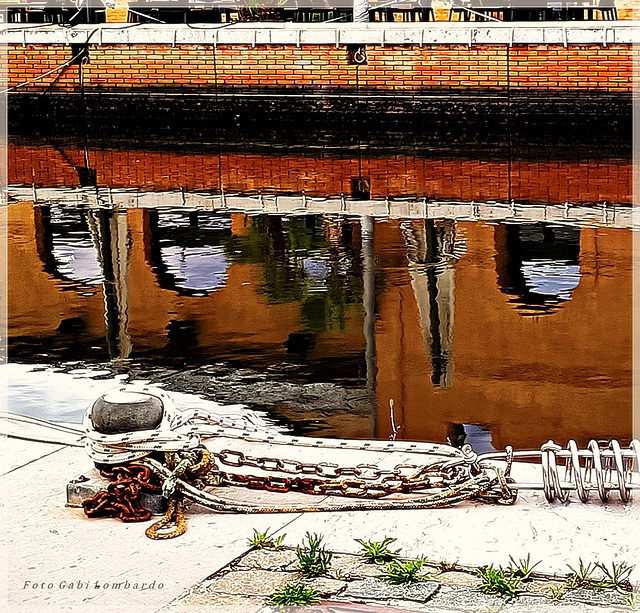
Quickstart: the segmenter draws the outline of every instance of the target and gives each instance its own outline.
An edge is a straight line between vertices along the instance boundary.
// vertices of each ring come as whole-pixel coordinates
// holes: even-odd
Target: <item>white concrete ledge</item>
[[[558,45],[615,44],[627,44],[640,43],[640,21],[607,21],[555,22],[512,22],[473,24],[462,22],[385,23],[324,23],[310,24],[288,23],[237,23],[229,25],[194,25],[116,24],[82,25],[71,27],[25,24],[0,24],[0,43],[25,45],[89,44],[98,46],[119,44],[132,45],[142,44],[177,45],[336,45],[361,44],[385,46],[402,45],[527,45],[550,44]]]
[[[399,219],[453,219],[461,221],[508,221],[512,223],[538,221],[587,227],[637,228],[637,211],[629,205],[586,206],[567,203],[562,205],[538,205],[471,202],[429,201],[421,199],[357,200],[347,198],[322,198],[299,195],[292,196],[223,194],[178,191],[148,192],[131,189],[89,188],[40,188],[9,186],[9,197],[16,200],[29,201],[39,204],[64,204],[68,206],[123,208],[146,208],[169,207],[225,213],[242,212],[251,215],[268,214],[283,215],[336,214],[350,216],[369,216]]]

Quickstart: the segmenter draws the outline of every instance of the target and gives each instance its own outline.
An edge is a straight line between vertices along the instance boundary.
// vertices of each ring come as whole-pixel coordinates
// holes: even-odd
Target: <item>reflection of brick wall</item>
[[[570,45],[550,45],[486,46],[440,45],[420,47],[416,45],[368,47],[368,64],[360,67],[348,64],[348,53],[346,47],[320,46],[218,46],[215,55],[212,46],[196,45],[107,45],[90,47],[90,62],[84,67],[84,82],[87,89],[101,90],[153,88],[203,89],[214,90],[216,73],[221,88],[279,89],[353,90],[357,87],[377,91],[428,92],[437,89],[501,89],[506,87],[509,73],[511,89],[544,91],[583,90],[631,92],[631,45]],[[14,86],[63,64],[72,56],[68,46],[12,45],[8,47],[9,65],[8,86]],[[61,90],[78,88],[78,67],[72,66],[60,78],[53,88]],[[41,91],[52,83],[58,73],[53,74],[22,87],[20,91]]]
[[[484,200],[497,199],[554,203],[607,202],[631,204],[631,162],[601,160],[581,163],[554,161],[512,161],[510,173],[507,161],[424,159],[401,156],[388,157],[362,158],[362,175],[371,179],[371,194],[373,198],[413,195],[437,199]],[[221,155],[222,185],[228,191],[305,192],[310,195],[350,195],[353,178],[359,175],[358,159],[285,155],[280,156],[226,153]],[[221,185],[217,156],[160,152],[99,150],[90,152],[90,163],[96,168],[98,185],[117,187],[135,187],[157,190],[217,190]],[[42,186],[78,186],[78,174],[57,150],[47,146],[34,147],[9,145],[9,183]],[[82,151],[66,149],[65,154],[72,164],[84,166]]]

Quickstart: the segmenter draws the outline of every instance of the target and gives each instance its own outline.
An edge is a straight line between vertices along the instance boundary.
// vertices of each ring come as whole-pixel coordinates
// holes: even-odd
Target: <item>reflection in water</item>
[[[580,229],[566,226],[553,226],[543,223],[517,225],[513,224],[504,224],[496,228],[496,246],[498,250],[496,257],[496,264],[499,286],[503,292],[516,297],[511,301],[522,315],[537,315],[556,312],[562,303],[571,299],[572,293],[580,281]]]
[[[126,211],[118,211],[100,209],[88,212],[89,223],[103,273],[103,290],[105,309],[106,337],[109,356],[112,360],[128,358],[132,350],[132,345],[128,327],[129,305],[129,277],[131,242],[128,230]]]
[[[427,220],[423,222],[405,222],[402,227],[407,249],[411,281],[419,311],[424,342],[431,359],[432,371],[431,379],[434,385],[440,387],[450,387],[453,379],[454,312],[455,300],[455,262],[464,251],[464,243],[455,231],[455,222],[448,220],[439,221]]]
[[[36,228],[36,238],[38,246],[38,253],[46,271],[80,291],[102,284],[104,279],[90,227],[86,211],[60,207],[38,207],[35,212],[37,221]]]
[[[486,427],[475,424],[458,424],[450,423],[448,429],[447,441],[454,446],[461,447],[466,444],[471,445],[474,451],[479,454],[494,452],[497,449],[493,446],[491,433]]]
[[[45,346],[53,359],[96,361],[95,347],[104,347],[109,359],[131,358],[149,365],[184,366],[228,362],[259,368],[295,368],[296,376],[375,391],[379,408],[375,435],[389,437],[389,400],[393,398],[402,437],[427,440],[464,439],[478,447],[537,446],[549,438],[630,437],[630,231],[538,224],[496,224],[446,219],[398,220],[319,215],[278,216],[167,209],[78,210],[18,203],[10,205],[10,351],[14,360],[37,361]],[[85,289],[99,281],[102,285],[103,303]],[[338,419],[321,432],[340,436],[343,426]],[[73,253],[80,244],[85,259],[60,256]],[[546,317],[520,317],[535,312]]]
[[[201,295],[219,288],[223,286],[226,280],[227,259],[222,248],[209,246],[200,248],[194,247],[184,247],[174,245],[161,248],[161,258],[166,266],[167,274],[174,276],[176,280],[176,288],[196,292]]]
[[[197,211],[182,211],[170,209],[147,211],[147,219],[151,232],[148,259],[155,270],[161,286],[178,291],[183,294],[204,295],[223,286],[227,278],[228,261],[220,243],[230,230],[230,218],[198,213]]]
[[[96,256],[96,251],[89,237],[75,236],[62,237],[58,236],[53,239],[52,255],[56,263],[56,267],[60,275],[78,284],[97,285],[102,283],[103,279],[101,268]]]

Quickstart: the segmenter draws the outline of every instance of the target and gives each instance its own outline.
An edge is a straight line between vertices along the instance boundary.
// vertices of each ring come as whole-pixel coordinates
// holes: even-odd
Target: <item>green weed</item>
[[[572,572],[567,578],[566,581],[567,586],[572,589],[580,587],[591,589],[602,589],[604,586],[602,580],[596,577],[595,574],[598,568],[598,563],[591,563],[585,564],[580,557],[578,569],[574,569],[571,565],[567,565]]]
[[[286,585],[280,590],[272,594],[268,602],[270,605],[281,608],[286,607],[309,605],[316,603],[320,600],[318,592],[303,585],[298,584],[296,585]]]
[[[273,535],[268,535],[268,529],[265,533],[261,533],[254,529],[254,533],[252,538],[248,539],[250,545],[258,549],[271,549],[278,550],[282,548],[282,544],[286,535],[282,535],[274,540]]]
[[[623,599],[623,604],[628,607],[632,610],[640,609],[640,595],[636,593],[628,593]]]
[[[612,562],[610,570],[605,564],[597,562],[596,565],[603,574],[601,582],[604,589],[610,589],[622,592],[632,592],[632,586],[629,580],[630,575],[636,566],[629,565],[624,562],[617,563]]]
[[[308,532],[305,534],[309,545],[302,547],[298,546],[296,551],[301,573],[306,577],[317,577],[326,574],[330,564],[333,554],[322,547],[322,537],[315,534],[313,535]]]
[[[530,581],[532,577],[533,569],[542,562],[539,561],[532,565],[530,561],[530,554],[527,554],[527,558],[517,561],[511,556],[509,556],[510,564],[506,571],[510,576],[519,579],[523,582]]]
[[[365,541],[361,539],[355,539],[363,548],[362,557],[364,557],[367,563],[381,564],[390,562],[398,557],[400,550],[393,551],[389,550],[388,546],[397,540],[394,538],[385,538],[384,540],[379,542],[373,541]]]
[[[392,584],[402,584],[413,583],[425,580],[427,576],[419,574],[425,562],[423,558],[415,560],[410,560],[402,562],[397,560],[391,561],[381,574],[377,576]]]
[[[479,590],[485,593],[511,597],[515,596],[520,585],[520,579],[506,574],[505,569],[490,567],[482,567],[477,571],[477,575],[481,580],[482,583]]]

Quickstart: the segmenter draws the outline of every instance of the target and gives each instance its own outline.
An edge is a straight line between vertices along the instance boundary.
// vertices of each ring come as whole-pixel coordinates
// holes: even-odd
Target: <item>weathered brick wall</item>
[[[352,159],[287,155],[276,156],[232,153],[222,154],[219,165],[217,156],[160,152],[99,150],[90,152],[90,164],[97,169],[97,182],[103,186],[145,188],[160,191],[181,188],[188,190],[217,190],[221,185],[228,191],[252,191],[302,193],[321,196],[345,194],[350,195],[352,179],[361,175],[370,178],[372,198],[379,198],[408,195],[438,199],[481,200],[499,199],[548,203],[580,203],[603,202],[631,204],[631,162],[615,160],[584,162],[514,160],[510,165],[505,161],[450,159],[423,159],[401,156]],[[82,150],[65,150],[66,159],[52,146],[9,145],[9,183],[46,187],[79,185],[78,174],[68,162],[81,167],[85,164]]]
[[[348,64],[348,52],[345,47],[325,46],[218,46],[216,50],[209,45],[91,45],[90,62],[84,66],[84,85],[89,90],[135,90],[165,88],[214,90],[215,86],[226,89],[301,89],[397,93],[427,93],[434,90],[503,89],[508,85],[515,91],[592,91],[626,93],[632,90],[632,45],[610,44],[604,45],[572,45],[567,48],[559,45],[478,46],[446,45],[420,47],[416,45],[368,47],[368,65],[358,66]],[[73,55],[69,46],[9,45],[8,87],[16,86],[64,64]],[[59,71],[21,87],[19,91],[41,91],[55,82],[51,90],[78,90],[79,68],[71,65],[61,76]]]

